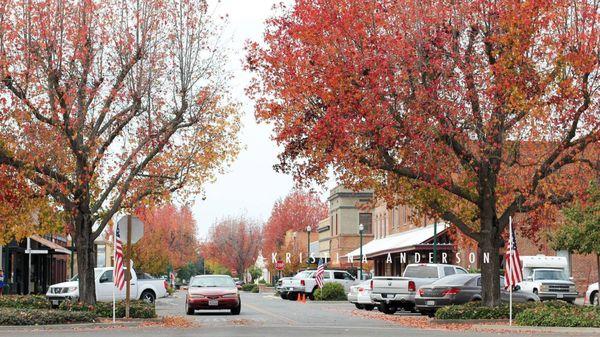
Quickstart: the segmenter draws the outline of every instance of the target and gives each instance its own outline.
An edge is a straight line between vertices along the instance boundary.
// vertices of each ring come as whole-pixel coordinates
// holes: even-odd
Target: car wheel
[[[593,292],[590,296],[590,303],[594,306],[600,306],[600,296],[598,292],[596,291],[597,292]]]
[[[186,302],[186,311],[187,315],[194,315],[195,311],[193,308],[189,307],[189,306]]]
[[[383,313],[390,315],[392,315],[396,313],[397,309],[396,307],[385,304],[384,306],[383,304]]]
[[[155,295],[152,291],[146,290],[141,295],[140,299],[148,303],[154,303],[155,301],[156,296]]]
[[[289,292],[287,298],[292,301],[296,301],[297,299],[298,294],[294,292]]]
[[[281,300],[282,299],[287,300],[287,298],[288,294],[286,293],[282,293],[284,292],[280,293]]]
[[[239,315],[241,311],[241,303],[235,308],[231,309],[231,314],[234,315]]]
[[[356,303],[355,302],[355,307],[360,310],[364,309],[364,306],[360,304]]]
[[[374,306],[372,305],[365,305],[364,308],[366,311],[372,311],[374,308]]]

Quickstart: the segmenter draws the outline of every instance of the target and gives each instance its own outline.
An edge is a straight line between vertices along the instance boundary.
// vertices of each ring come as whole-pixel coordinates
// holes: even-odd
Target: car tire
[[[592,292],[590,296],[590,303],[592,306],[596,306],[596,307],[600,306],[600,296],[598,291],[594,291],[596,292]]]
[[[374,305],[365,305],[364,308],[366,311],[372,311],[374,309]]]
[[[235,308],[231,309],[231,314],[234,315],[239,315],[241,311],[241,303]]]
[[[392,315],[396,313],[397,309],[396,307],[385,304],[383,305],[382,306],[382,312],[389,315]]]
[[[195,310],[194,309],[190,307],[186,304],[186,314],[189,315],[193,315],[195,314]]]
[[[281,300],[282,299],[287,300],[288,293],[287,292],[285,293],[281,292],[283,293],[280,293]]]
[[[360,310],[363,310],[364,308],[365,307],[361,304],[357,303],[355,303],[355,307]]]
[[[140,297],[140,299],[148,303],[152,303],[151,304],[155,302],[156,296],[153,291],[149,290],[144,290],[146,291],[143,291]]]
[[[287,300],[296,301],[297,299],[298,293],[292,292],[288,292],[287,298],[289,299]]]

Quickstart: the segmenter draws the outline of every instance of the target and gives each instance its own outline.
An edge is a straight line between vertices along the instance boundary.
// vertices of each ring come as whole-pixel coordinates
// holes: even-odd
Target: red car
[[[232,315],[239,315],[241,311],[241,300],[238,290],[234,281],[230,276],[224,275],[203,275],[192,277],[189,283],[186,298],[186,311],[188,315],[193,315],[196,310],[221,310],[226,309],[230,310]]]

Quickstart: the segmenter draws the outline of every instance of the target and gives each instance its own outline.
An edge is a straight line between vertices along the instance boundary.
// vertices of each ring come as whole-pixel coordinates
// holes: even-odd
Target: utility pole
[[[360,265],[359,280],[362,281],[363,279],[363,236],[364,226],[361,222],[361,224],[359,224],[360,245]]]

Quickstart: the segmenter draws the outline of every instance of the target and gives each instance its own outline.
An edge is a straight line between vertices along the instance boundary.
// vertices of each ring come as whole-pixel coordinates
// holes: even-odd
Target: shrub
[[[59,309],[72,312],[89,312],[93,313],[99,317],[109,318],[113,315],[111,302],[98,302],[93,306],[79,302],[63,301],[60,306]],[[130,318],[155,318],[156,316],[155,305],[144,301],[136,300],[130,302]],[[115,314],[117,318],[121,318],[125,317],[125,301],[120,301],[116,303]]]
[[[257,285],[253,283],[247,283],[242,286],[242,290],[248,292],[258,292],[258,285]],[[254,290],[255,288],[256,290],[256,291]]]
[[[260,284],[266,284],[267,283],[265,279],[261,279],[257,282]]]
[[[315,300],[334,301],[338,301],[347,300],[347,296],[345,292],[344,288],[341,284],[337,283],[325,283],[323,288],[315,290],[314,296]]]
[[[472,302],[462,305],[452,305],[440,308],[436,312],[435,317],[438,319],[508,319],[510,310],[508,304],[503,304],[497,307],[490,307],[482,306],[480,302]],[[524,310],[530,308],[540,305],[539,303],[532,302],[530,303],[521,303],[513,305],[513,317]]]
[[[518,325],[533,326],[571,327],[600,327],[600,308],[596,307],[582,307],[571,305],[555,306],[557,305],[542,305],[536,307],[525,309],[516,316],[515,320]]]
[[[37,295],[8,295],[0,297],[0,308],[5,308],[28,309],[51,309],[51,305],[45,296]]]
[[[92,312],[72,312],[59,310],[43,309],[4,308],[0,308],[0,325],[41,325],[56,324],[79,323],[85,323],[94,322],[97,316]]]

